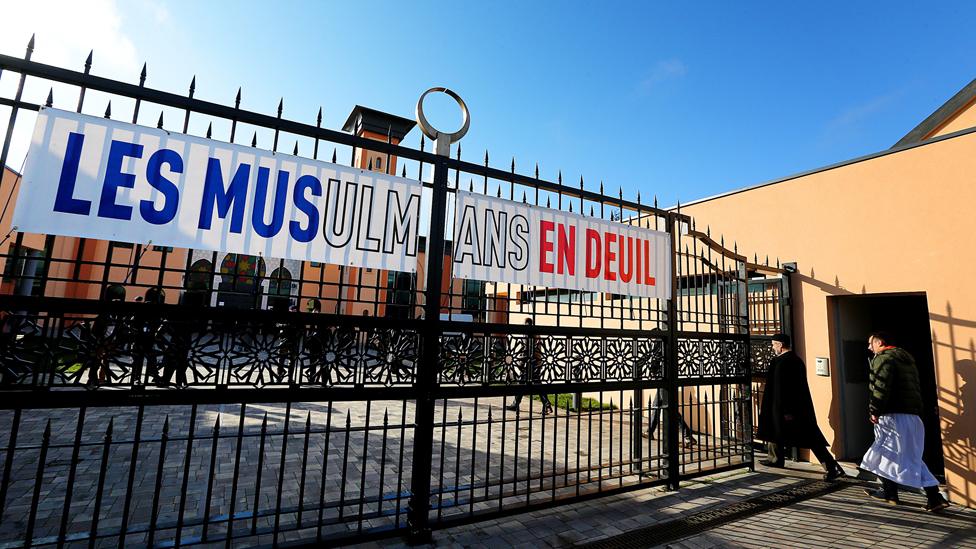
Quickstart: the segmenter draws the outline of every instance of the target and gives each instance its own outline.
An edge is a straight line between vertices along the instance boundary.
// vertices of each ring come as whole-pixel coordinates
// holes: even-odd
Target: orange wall
[[[926,138],[941,136],[961,130],[976,126],[976,100],[967,105],[939,127],[928,135]]]
[[[838,363],[830,344],[826,296],[856,293],[926,292],[930,314],[947,478],[952,501],[976,507],[976,289],[972,282],[976,261],[972,242],[976,231],[976,219],[971,210],[976,201],[976,134],[969,134],[762,187],[681,207],[683,212],[694,216],[699,227],[710,224],[713,235],[722,234],[738,243],[739,250],[751,257],[755,253],[797,262],[800,272],[793,280],[796,348],[808,365],[808,378],[821,425],[829,441],[836,435],[830,425],[836,376],[818,377],[811,368],[816,356],[830,356],[832,365]]]

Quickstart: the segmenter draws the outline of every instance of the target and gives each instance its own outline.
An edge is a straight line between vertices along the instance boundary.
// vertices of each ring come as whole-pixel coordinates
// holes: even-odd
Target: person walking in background
[[[642,433],[643,438],[654,439],[657,428],[660,422],[662,411],[666,406],[663,398],[664,390],[659,388],[656,392],[655,397],[651,406],[652,413],[651,420],[646,431]],[[684,419],[679,410],[678,415],[679,422],[679,429],[682,439],[681,444],[686,447],[691,447],[696,445],[697,441],[694,436],[693,431]],[[663,437],[666,441],[667,436],[665,433]]]
[[[828,444],[818,425],[802,359],[791,348],[791,338],[785,334],[775,334],[772,339],[772,345],[775,356],[770,365],[760,410],[758,430],[758,438],[769,442],[770,454],[769,459],[760,463],[772,467],[783,467],[786,447],[810,448],[826,471],[825,480],[830,481],[845,476],[845,472],[827,449]]]
[[[905,350],[894,346],[892,337],[887,332],[873,332],[868,340],[868,348],[875,355],[870,364],[869,385],[870,396],[869,405],[870,420],[874,425],[875,441],[863,457],[860,468],[878,476],[881,482],[881,489],[864,489],[867,496],[892,504],[899,504],[898,484],[923,490],[927,497],[926,510],[932,512],[944,509],[950,505],[939,490],[939,483],[922,460],[924,445],[924,426],[920,417],[923,407],[918,371],[913,357]]]
[[[527,334],[525,352],[527,359],[526,367],[523,376],[526,384],[530,384],[535,381],[536,369],[541,361],[541,347],[538,343],[534,334]],[[540,393],[540,399],[543,404],[543,415],[548,414],[553,410],[553,406],[545,393]],[[524,395],[520,394],[515,396],[513,403],[506,408],[516,412]],[[533,322],[531,318],[526,318],[524,324],[528,326],[532,326]]]

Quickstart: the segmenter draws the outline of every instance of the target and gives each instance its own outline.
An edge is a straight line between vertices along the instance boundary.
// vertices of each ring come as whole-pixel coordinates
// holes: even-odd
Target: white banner
[[[110,240],[219,251],[411,272],[416,270],[421,183],[378,173],[53,109],[42,109],[38,116],[22,180],[13,223],[20,231]]]
[[[670,261],[671,241],[667,233],[618,222],[612,222],[567,212],[534,206],[459,190],[456,196],[453,260],[453,275],[460,278],[666,299],[670,297],[671,283]]]

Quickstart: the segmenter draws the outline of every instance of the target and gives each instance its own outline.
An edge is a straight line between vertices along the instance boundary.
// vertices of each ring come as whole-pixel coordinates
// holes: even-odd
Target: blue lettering
[[[98,217],[131,220],[132,206],[115,204],[118,188],[133,188],[135,181],[135,175],[122,172],[122,162],[126,157],[141,158],[143,151],[143,146],[134,143],[112,140],[98,210]]]
[[[233,205],[234,209],[232,216],[230,232],[242,233],[246,194],[251,165],[241,163],[238,167],[228,188],[224,188],[223,178],[220,160],[216,158],[209,158],[202,199],[201,212],[198,225],[200,229],[210,229],[215,208],[218,217],[225,218]]]
[[[55,200],[54,211],[74,214],[89,215],[91,207],[91,201],[73,198],[73,194],[80,162],[80,158],[85,136],[79,133],[71,132],[68,137],[64,161]]]
[[[143,200],[140,204],[140,211],[142,216],[147,222],[158,225],[166,224],[175,217],[179,202],[179,192],[175,184],[161,175],[161,168],[163,164],[168,164],[172,173],[183,173],[183,160],[177,152],[167,149],[161,149],[152,154],[147,162],[146,176],[149,184],[164,195],[164,202],[161,210],[155,210],[153,200]]]
[[[290,173],[283,170],[278,170],[271,223],[265,223],[264,218],[270,170],[265,167],[259,167],[258,171],[252,215],[252,224],[257,234],[266,238],[274,237],[282,228],[284,216],[284,209],[288,183]]]
[[[317,178],[311,175],[303,175],[296,182],[295,188],[293,192],[293,200],[297,209],[306,214],[309,220],[307,229],[302,229],[300,223],[294,220],[290,222],[289,227],[290,233],[293,239],[300,242],[308,242],[312,240],[316,234],[319,221],[319,212],[309,200],[305,198],[305,190],[310,188],[312,196],[322,196],[322,184]]]

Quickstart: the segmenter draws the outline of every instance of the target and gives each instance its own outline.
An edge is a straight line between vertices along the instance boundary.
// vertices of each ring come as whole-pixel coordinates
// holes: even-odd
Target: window
[[[125,249],[130,249],[134,247],[134,244],[128,242],[112,241],[110,243],[112,248]]]
[[[374,164],[376,170],[378,171],[382,171],[383,169],[383,160],[381,157],[377,157]]]
[[[541,289],[539,290],[522,292],[521,297],[522,303],[527,303],[531,301],[539,302],[562,303],[575,303],[588,302],[593,300],[595,293],[577,290],[561,289]]]
[[[406,319],[411,317],[414,293],[413,289],[415,285],[416,277],[416,273],[399,272],[389,271],[387,275],[387,281],[386,286],[387,290],[386,301],[385,316],[393,318],[397,318]]]
[[[487,310],[487,298],[485,294],[485,282],[481,281],[467,279],[463,281],[462,314],[470,314],[474,315],[482,313]]]
[[[173,252],[174,248],[173,247],[165,246],[159,246],[155,245],[152,247],[153,251],[162,252],[166,251],[165,252],[169,253]]]
[[[4,264],[2,277],[4,282],[12,282],[19,285],[24,284],[18,291],[26,288],[30,288],[30,295],[42,295],[44,288],[43,282],[46,277],[49,261],[45,260],[43,251],[24,246],[18,246],[14,243],[11,243],[4,257]]]

